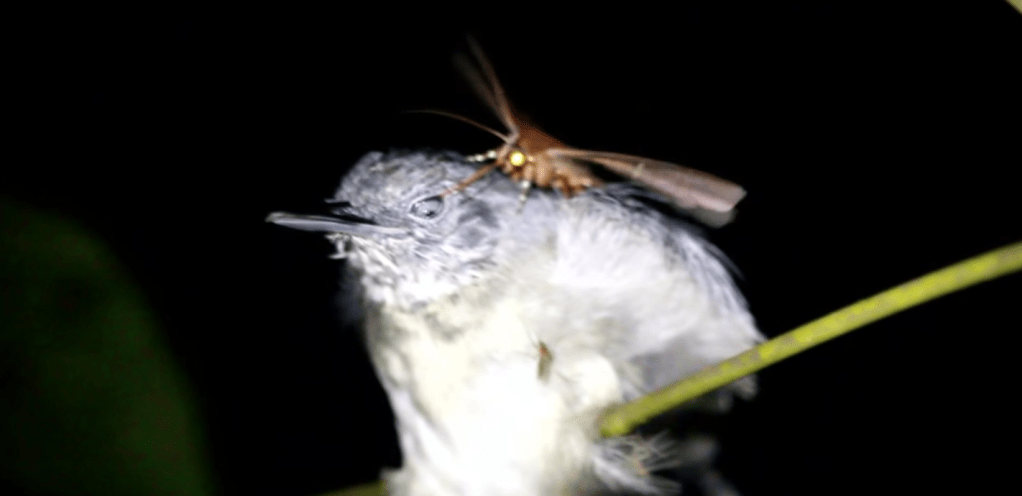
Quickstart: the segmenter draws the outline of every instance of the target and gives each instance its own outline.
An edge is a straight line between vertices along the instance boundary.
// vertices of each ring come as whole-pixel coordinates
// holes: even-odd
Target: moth
[[[588,165],[596,164],[662,195],[706,224],[717,226],[729,223],[734,214],[734,207],[746,194],[741,186],[708,173],[668,162],[618,153],[573,148],[548,135],[516,113],[509,102],[492,66],[474,39],[468,40],[476,65],[463,57],[456,58],[457,65],[473,89],[507,129],[506,134],[459,115],[441,111],[427,111],[460,120],[495,135],[505,143],[500,147],[482,154],[471,156],[469,160],[479,162],[492,161],[443,194],[448,195],[463,189],[497,167],[513,179],[522,183],[523,200],[530,187],[557,188],[568,198],[588,188],[602,186],[602,180],[594,174]]]

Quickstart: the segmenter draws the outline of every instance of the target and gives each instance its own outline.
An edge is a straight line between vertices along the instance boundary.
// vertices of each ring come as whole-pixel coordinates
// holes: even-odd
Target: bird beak
[[[368,220],[350,216],[302,215],[283,212],[274,212],[267,217],[265,221],[286,227],[309,231],[331,233],[343,233],[363,237],[401,237],[409,235],[407,231],[399,228],[380,226],[375,224]]]

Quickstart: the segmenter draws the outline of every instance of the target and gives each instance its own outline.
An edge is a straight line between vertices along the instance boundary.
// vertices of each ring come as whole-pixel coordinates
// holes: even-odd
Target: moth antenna
[[[503,134],[491,128],[466,117],[456,114],[444,111],[436,110],[417,110],[413,111],[406,111],[406,113],[422,113],[439,115],[454,119],[469,124],[493,135],[497,137],[506,143],[510,143],[510,137]]]
[[[483,84],[489,88],[492,102],[501,119],[511,132],[512,137],[517,140],[519,130],[505,93],[497,78],[496,73],[489,61],[480,47],[473,37],[467,35],[467,40],[471,51],[482,71],[482,78],[476,73],[474,79],[483,79]]]
[[[462,53],[456,53],[453,58],[454,65],[469,84],[477,96],[482,102],[493,114],[499,120],[506,125],[507,123],[505,116],[500,112],[497,98],[483,76],[472,61],[468,57]]]

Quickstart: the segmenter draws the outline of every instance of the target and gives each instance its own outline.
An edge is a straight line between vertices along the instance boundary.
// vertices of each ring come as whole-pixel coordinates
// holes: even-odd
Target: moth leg
[[[563,177],[559,176],[556,176],[551,183],[551,187],[558,190],[562,192],[565,197],[570,197],[570,190]]]
[[[523,180],[519,182],[520,195],[519,198],[519,203],[517,211],[520,213],[524,205],[527,198],[529,192],[532,186],[532,182],[528,180]]]
[[[470,162],[484,162],[490,160],[495,160],[498,156],[498,151],[495,149],[482,153],[465,157],[466,160]]]
[[[469,185],[482,177],[497,166],[496,162],[481,167],[474,172],[469,178],[441,193],[441,196],[447,196],[456,192],[458,192],[464,189]]]
[[[571,177],[563,174],[557,174],[551,183],[551,187],[560,191],[565,198],[571,198],[585,188],[578,188],[573,182]]]

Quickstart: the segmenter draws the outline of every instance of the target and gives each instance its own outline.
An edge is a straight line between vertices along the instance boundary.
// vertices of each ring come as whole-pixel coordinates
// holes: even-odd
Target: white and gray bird
[[[676,463],[705,463],[714,447],[705,440],[673,442],[661,436],[602,439],[597,429],[601,413],[608,407],[640,396],[755,346],[762,339],[717,250],[697,235],[693,227],[657,205],[654,195],[628,184],[613,184],[568,198],[551,191],[533,191],[521,205],[518,186],[502,174],[490,174],[457,193],[445,194],[476,170],[458,154],[434,152],[374,152],[364,156],[343,181],[330,203],[330,215],[271,214],[267,220],[286,227],[325,232],[360,282],[367,348],[394,410],[404,466],[385,475],[391,495],[528,495],[670,493],[679,488],[652,473]],[[711,396],[725,410],[732,394],[752,396],[755,383],[748,377]],[[720,480],[707,491],[727,495],[730,486]],[[706,479],[718,480],[707,465]]]

